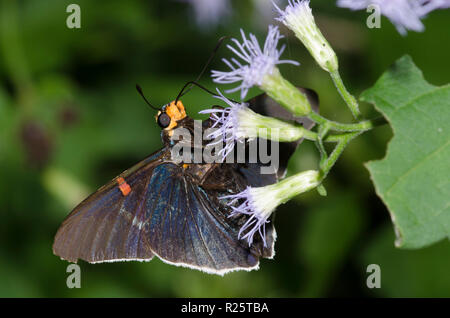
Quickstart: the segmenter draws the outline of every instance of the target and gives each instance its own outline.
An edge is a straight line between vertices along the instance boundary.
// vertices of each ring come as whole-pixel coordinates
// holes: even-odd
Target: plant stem
[[[360,114],[359,107],[358,103],[355,97],[349,93],[344,84],[338,70],[329,73],[339,93],[346,103],[355,119],[359,118]]]
[[[320,168],[321,168],[321,176],[322,180],[325,178],[338,159],[341,154],[351,140],[363,132],[351,132],[353,133],[349,133],[341,135],[337,137],[339,141],[333,151],[323,163]]]
[[[382,124],[387,123],[383,117],[379,117],[371,120],[367,120],[352,124],[347,124],[331,121],[325,118],[314,112],[312,112],[307,116],[315,122],[321,125],[328,125],[330,129],[337,131],[347,132],[360,131],[364,131],[369,130],[373,128]]]
[[[327,161],[328,155],[325,148],[323,143],[324,141],[325,136],[328,134],[329,129],[329,125],[325,124],[324,125],[320,125],[318,130],[318,134],[317,138],[316,145],[320,153],[320,167],[326,159]]]
[[[363,125],[363,129],[359,130],[353,129],[353,131],[347,131],[337,134],[328,135],[324,138],[323,138],[328,131],[326,130],[324,134],[323,133],[321,137],[318,133],[305,129],[301,124],[296,125],[296,129],[301,131],[302,138],[312,141],[318,142],[320,138],[324,142],[330,142],[335,143],[341,141],[343,137],[352,136],[356,133],[361,133],[381,125],[385,124],[387,122],[381,117],[372,120],[366,121],[371,123],[371,125],[367,124]]]

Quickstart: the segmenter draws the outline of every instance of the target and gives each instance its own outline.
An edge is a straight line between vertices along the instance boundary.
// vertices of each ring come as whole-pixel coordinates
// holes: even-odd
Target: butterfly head
[[[180,100],[176,101],[178,102],[173,101],[170,103],[162,107],[162,109],[157,113],[156,120],[159,126],[165,130],[170,130],[177,126],[177,122],[185,118],[186,114],[184,106]]]

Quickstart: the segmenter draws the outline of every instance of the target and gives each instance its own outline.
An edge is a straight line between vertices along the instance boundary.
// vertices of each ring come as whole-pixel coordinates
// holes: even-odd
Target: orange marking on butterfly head
[[[119,176],[116,180],[118,184],[120,190],[124,196],[126,196],[131,192],[131,188],[125,180],[124,178],[120,177]]]
[[[178,121],[185,118],[186,116],[185,108],[182,102],[179,100],[175,105],[175,101],[172,101],[170,104],[166,105],[165,109],[164,109],[166,113],[171,119],[170,125],[166,128],[164,129],[166,130],[170,130],[177,126],[177,121]]]

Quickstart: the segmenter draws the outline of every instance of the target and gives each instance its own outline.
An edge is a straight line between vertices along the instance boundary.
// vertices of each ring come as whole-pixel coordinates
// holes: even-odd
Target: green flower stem
[[[362,131],[360,132],[355,132],[344,134],[337,136],[336,135],[338,142],[337,144],[333,151],[328,157],[321,165],[320,167],[321,175],[321,180],[323,180],[327,175],[338,159],[350,141],[357,136],[362,133]]]
[[[275,202],[275,206],[286,202],[297,195],[315,188],[317,188],[321,195],[326,195],[326,191],[322,184],[323,181],[342,153],[350,141],[363,132],[359,132],[354,132],[342,134],[335,137],[338,142],[334,150],[320,166],[320,170],[318,171],[311,170],[296,174],[277,183],[272,185],[266,186],[263,188],[265,192],[270,191],[272,199],[271,203]]]
[[[320,164],[322,164],[327,158],[327,153],[323,144],[323,141],[329,130],[329,124],[319,125],[319,132],[317,138],[316,144],[319,150],[321,157]]]
[[[339,134],[328,134],[329,130],[328,124],[320,125],[318,133],[304,128],[301,124],[287,122],[282,120],[256,114],[258,118],[258,124],[255,120],[250,127],[245,125],[240,129],[242,137],[245,138],[261,137],[270,139],[275,138],[279,141],[284,142],[288,142],[295,141],[302,138],[319,143],[320,147],[319,149],[323,158],[327,157],[325,150],[323,146],[323,142],[332,143],[338,143],[345,139],[359,134],[386,123],[386,121],[382,117],[367,121],[372,124],[367,124],[361,125],[361,129],[358,130],[354,128],[350,131],[343,132]],[[261,128],[267,129],[267,134],[263,135],[261,133]],[[276,136],[270,129],[278,129],[279,132]],[[256,119],[253,117],[252,121]]]
[[[311,112],[311,107],[308,100],[306,96],[302,93],[293,85],[288,81],[282,77],[281,73],[279,72],[278,68],[274,68],[271,74],[266,75],[263,79],[260,88],[266,92],[270,97],[276,101],[282,106],[294,114],[298,116],[305,116]]]
[[[330,72],[330,75],[337,89],[341,96],[344,100],[352,113],[355,119],[359,118],[361,114],[360,115],[359,107],[358,103],[355,97],[349,93],[344,84],[338,70],[334,70],[336,71]]]
[[[367,120],[352,124],[347,124],[331,121],[325,118],[314,112],[312,112],[307,116],[315,122],[321,125],[328,125],[331,130],[340,131],[342,132],[363,131],[369,130],[375,127],[386,123],[386,121],[383,117],[379,117],[371,120]]]
[[[352,136],[356,133],[358,135],[364,132],[365,131],[361,131],[361,132],[350,132],[341,134],[331,135],[327,136],[323,141],[325,142],[332,143],[339,143],[344,138],[349,137],[347,136]]]
[[[239,133],[244,137],[253,137],[257,136],[286,142],[304,138],[315,142],[320,152],[321,156],[317,178],[313,177],[309,172],[303,175],[299,174],[279,182],[266,188],[272,187],[278,191],[279,198],[276,205],[283,203],[300,193],[307,191],[316,187],[320,195],[326,195],[326,190],[321,184],[348,144],[352,139],[368,130],[386,122],[382,117],[353,124],[340,124],[326,119],[315,113],[311,113],[309,117],[319,123],[318,132],[314,132],[306,129],[300,124],[296,123],[292,123],[278,119],[261,115],[254,112],[247,108],[243,108],[238,114],[240,126]],[[328,155],[323,144],[325,142],[330,142],[337,143],[333,151]],[[261,136],[259,132],[261,128],[265,128],[266,136]],[[340,134],[328,134],[330,130],[342,131]],[[276,135],[271,129],[277,130]]]

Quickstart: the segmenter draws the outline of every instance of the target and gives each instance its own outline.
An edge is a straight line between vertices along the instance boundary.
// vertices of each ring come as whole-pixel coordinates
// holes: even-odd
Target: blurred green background
[[[188,3],[169,0],[161,1],[77,1],[81,8],[81,29],[66,28],[66,7],[74,1],[56,0],[0,0],[0,297],[319,297],[328,296],[399,297],[412,296],[437,297],[450,296],[450,243],[446,241],[424,249],[411,251],[394,249],[394,235],[388,212],[376,195],[363,162],[382,158],[392,133],[388,127],[379,128],[360,137],[348,147],[326,181],[328,197],[321,197],[314,190],[278,208],[276,222],[278,235],[275,260],[262,260],[259,271],[230,273],[223,278],[168,265],[156,259],[149,263],[130,262],[92,265],[80,261],[82,289],[66,288],[67,263],[52,254],[53,237],[62,220],[85,196],[161,146],[160,131],[154,120],[154,112],[143,103],[134,86],[139,83],[153,104],[162,105],[174,99],[185,82],[196,78],[221,35],[239,37],[239,28],[255,33],[262,42],[269,23],[274,23],[269,0],[231,1],[232,8],[219,24],[201,23]],[[350,90],[357,95],[372,85],[388,66],[404,54],[409,54],[431,83],[439,86],[448,82],[450,69],[449,10],[434,12],[425,20],[426,31],[401,37],[387,19],[382,18],[382,29],[365,28],[366,13],[337,8],[334,1],[313,0],[312,5],[318,23],[339,56],[341,73]],[[345,121],[351,118],[328,76],[314,62],[305,49],[286,29],[282,28],[287,49],[283,57],[300,61],[301,67],[281,66],[282,73],[295,84],[316,90],[320,97],[322,114],[331,119]],[[304,143],[290,161],[290,173],[317,167],[317,152],[312,144]],[[195,88],[182,99],[190,116],[200,118],[198,111],[218,101]],[[381,288],[372,290],[366,287],[366,266],[373,263],[381,265]],[[219,58],[230,56],[228,50],[222,48],[210,69],[225,69]],[[215,85],[206,74],[200,82],[213,90]],[[362,105],[364,113],[370,116],[375,114],[371,105]],[[260,93],[254,88],[248,97]]]

